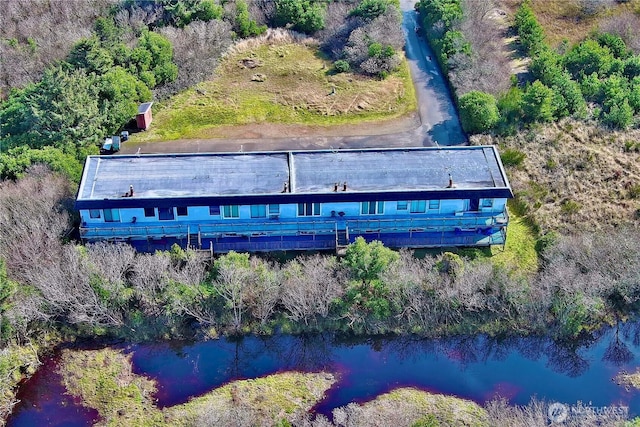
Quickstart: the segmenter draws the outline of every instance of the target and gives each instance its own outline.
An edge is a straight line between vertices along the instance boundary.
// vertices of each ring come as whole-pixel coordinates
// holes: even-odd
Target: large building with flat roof
[[[367,240],[379,240],[391,247],[485,246],[505,243],[508,220],[505,201],[513,195],[496,149],[492,146],[336,150],[273,152],[91,156],[87,157],[76,201],[81,218],[80,234],[85,241],[125,241],[144,251],[169,248],[173,244],[211,250],[215,252],[340,249],[361,235]]]

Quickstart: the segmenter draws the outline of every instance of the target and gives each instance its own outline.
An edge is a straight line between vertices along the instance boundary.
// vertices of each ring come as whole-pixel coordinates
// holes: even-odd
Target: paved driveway
[[[441,73],[434,55],[426,41],[416,33],[415,29],[419,26],[417,14],[414,10],[415,0],[402,0],[401,5],[403,12],[403,28],[405,32],[406,42],[405,50],[409,63],[419,106],[419,113],[422,123],[419,136],[424,139],[424,145],[458,145],[466,142],[466,138],[460,124],[458,115],[446,83]]]
[[[403,28],[406,39],[406,55],[408,59],[419,105],[419,121],[416,128],[408,131],[393,134],[358,136],[308,136],[277,138],[194,139],[133,144],[124,144],[121,153],[201,152],[224,151],[257,151],[335,148],[364,148],[418,146],[457,145],[466,143],[466,138],[460,126],[459,119],[446,83],[441,74],[432,52],[426,42],[416,34],[417,16],[414,10],[415,0],[400,0],[403,13]]]

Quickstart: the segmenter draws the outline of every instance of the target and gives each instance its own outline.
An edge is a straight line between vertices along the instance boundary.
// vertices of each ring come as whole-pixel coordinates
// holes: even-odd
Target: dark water
[[[124,349],[132,354],[135,372],[154,378],[158,383],[158,404],[163,407],[178,404],[235,379],[250,378],[287,370],[313,371],[326,370],[339,374],[339,380],[314,410],[319,413],[330,414],[332,409],[353,401],[362,402],[397,387],[414,386],[425,390],[458,396],[483,403],[497,396],[506,397],[512,404],[527,404],[532,396],[569,405],[579,402],[594,406],[628,406],[631,416],[640,415],[640,392],[626,390],[613,382],[612,378],[622,370],[634,371],[640,360],[640,323],[628,323],[617,329],[602,331],[599,336],[585,342],[561,345],[545,338],[511,338],[500,340],[479,336],[437,340],[426,340],[409,337],[384,337],[355,340],[326,335],[300,337],[280,336],[265,338],[255,337],[194,343],[177,342],[128,346]],[[60,396],[59,376],[48,373],[41,373],[24,384],[21,394],[23,400],[9,420],[9,426],[58,425],[90,425],[96,413],[79,409],[68,397]],[[55,367],[49,362],[41,371],[49,372]]]
[[[21,402],[15,408],[9,420],[10,425],[21,426],[53,426],[78,427],[91,425],[99,419],[97,411],[82,407],[79,402],[66,394],[66,390],[61,382],[61,378],[57,371],[57,361],[54,357],[46,360],[35,375],[31,377],[19,391],[16,398]]]

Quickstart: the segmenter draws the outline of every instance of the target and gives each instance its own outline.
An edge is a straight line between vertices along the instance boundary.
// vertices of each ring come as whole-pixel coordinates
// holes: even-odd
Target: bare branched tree
[[[320,41],[323,50],[328,53],[335,59],[340,59],[343,50],[352,31],[359,26],[363,24],[362,20],[358,19],[349,18],[349,14],[355,5],[348,2],[338,1],[327,4],[327,11],[325,17],[325,28],[317,33],[316,36]]]
[[[129,280],[134,290],[137,299],[141,308],[145,314],[152,316],[160,316],[164,311],[164,291],[169,285],[169,271],[171,267],[171,260],[169,254],[165,252],[161,252],[154,254],[139,254],[136,258]]]
[[[480,1],[467,0],[462,2],[464,16],[457,26],[471,46],[471,56],[464,54],[457,54],[448,60],[450,78],[453,86],[459,96],[473,90],[477,90],[494,94],[502,93],[509,88],[511,71],[509,59],[504,46],[504,37],[506,29],[506,25],[502,23],[497,4],[494,0]]]
[[[162,28],[160,32],[172,42],[174,50],[174,61],[179,68],[178,79],[158,89],[156,95],[162,98],[171,95],[210,78],[214,71],[221,56],[231,44],[231,24],[219,20],[213,20],[208,22],[194,21],[183,28],[167,27]]]
[[[288,263],[284,270],[284,280],[282,292],[282,302],[290,318],[295,321],[303,321],[306,325],[317,316],[324,318],[328,316],[331,303],[344,293],[345,285],[343,277],[337,266],[337,260],[333,257],[316,255],[308,258],[300,258]]]
[[[248,305],[253,317],[260,321],[260,325],[265,325],[272,315],[280,299],[282,283],[282,273],[278,264],[270,263],[260,258],[254,257],[251,260],[252,273],[251,282],[251,286],[248,292]]]
[[[90,37],[96,17],[105,15],[109,7],[119,0],[98,0],[89,2],[82,0],[56,0],[46,1],[18,0],[3,0],[0,31],[0,98],[7,96],[9,88],[18,88],[39,80],[45,68],[67,56],[73,45],[81,38]]]
[[[220,266],[217,272],[217,276],[213,283],[213,285],[217,293],[225,302],[225,306],[231,311],[232,319],[232,325],[237,331],[242,327],[243,317],[247,309],[247,301],[250,288],[251,269],[242,267],[235,265],[225,264]]]

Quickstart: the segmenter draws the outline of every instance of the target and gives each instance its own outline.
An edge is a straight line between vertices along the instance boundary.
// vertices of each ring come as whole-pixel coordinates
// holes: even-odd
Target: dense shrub
[[[350,66],[348,62],[344,60],[338,60],[334,62],[334,68],[337,73],[342,73],[347,72],[350,70]]]
[[[515,149],[507,149],[501,151],[500,156],[502,162],[505,167],[516,167],[521,166],[527,155],[523,152]]]
[[[620,100],[614,100],[604,103],[605,109],[602,113],[602,119],[604,123],[612,127],[620,129],[627,129],[632,123],[634,110],[630,105],[627,98]]]
[[[83,70],[66,70],[60,66],[46,71],[41,81],[22,90],[14,92],[7,102],[3,103],[0,109],[0,127],[5,148],[22,145],[38,148],[49,145],[59,147],[69,144],[79,146],[92,144],[99,139],[104,121],[100,113],[97,78],[95,74],[88,74]]]
[[[128,0],[120,3],[115,12],[116,16],[122,17],[126,14],[137,19],[142,19],[142,24],[148,28],[157,28],[167,26],[182,28],[197,20],[207,22],[213,20],[220,19],[224,12],[223,7],[213,0],[158,0],[154,2],[149,2],[145,0]],[[140,25],[133,25],[139,29]]]
[[[597,41],[589,39],[573,47],[564,57],[564,63],[567,69],[575,79],[579,79],[583,75],[589,75],[596,72],[599,76],[607,76],[610,72],[614,61],[614,57],[608,47],[600,45]]]
[[[553,79],[551,88],[554,92],[554,99],[555,117],[559,118],[571,115],[578,118],[583,118],[586,114],[586,103],[578,83],[570,78],[569,74],[565,72]]]
[[[460,0],[450,0],[436,1],[426,0],[418,2],[415,6],[422,18],[429,42],[433,49],[444,72],[448,72],[453,68],[468,68],[461,64],[468,63],[471,55],[471,48],[469,42],[465,39],[464,35],[455,25],[463,16],[463,12],[462,5]]]
[[[10,148],[25,145],[32,148],[50,146],[61,148],[70,145],[74,148],[65,152],[78,152],[78,148],[92,146],[105,136],[116,132],[136,114],[138,103],[151,100],[152,95],[149,89],[175,80],[178,70],[173,61],[173,47],[164,36],[144,29],[133,49],[122,42],[122,30],[116,27],[112,18],[103,18],[96,21],[96,35],[78,41],[69,54],[66,61],[46,71],[40,81],[13,93],[10,98],[0,106],[0,133],[3,138],[3,145]]]
[[[540,80],[544,85],[552,85],[555,81],[561,77],[564,71],[564,67],[561,63],[562,58],[556,53],[550,50],[546,49],[540,52],[532,58],[529,67],[529,71],[534,79]]]
[[[81,2],[62,0],[52,0],[45,2],[35,2],[31,0],[3,0],[2,5],[2,24],[0,28],[0,57],[2,61],[0,68],[0,99],[6,99],[9,95],[10,90],[24,88],[27,84],[39,81],[45,70],[67,56],[71,48],[79,39],[91,37],[96,18],[108,14],[109,9],[118,1],[114,0],[97,0],[89,2]]]
[[[593,329],[619,310],[631,310],[640,299],[640,286],[635,279],[640,272],[640,234],[632,229],[558,238],[556,243],[541,246],[543,266],[535,276],[519,276],[516,265],[494,266],[490,261],[479,259],[472,261],[450,252],[417,260],[410,251],[393,252],[378,242],[366,243],[361,237],[351,244],[342,260],[330,255],[302,256],[279,265],[247,254],[230,253],[216,257],[211,266],[208,256],[174,247],[171,251],[137,255],[129,245],[100,243],[83,247],[61,240],[69,226],[69,212],[64,208],[71,193],[66,181],[41,169],[33,169],[21,180],[0,182],[0,257],[6,268],[5,275],[0,264],[0,320],[7,319],[18,335],[48,320],[48,325],[80,330],[101,327],[114,334],[132,334],[149,339],[157,335],[191,333],[195,321],[207,330],[212,325],[219,331],[271,330],[284,324],[289,330],[338,329],[360,332],[417,332],[432,336],[474,330],[544,332],[556,337],[571,337]]]
[[[276,0],[275,3],[276,12],[275,17],[275,25],[284,27],[290,25],[293,30],[309,34],[313,33],[324,28],[325,24],[325,3],[318,0]]]
[[[49,146],[38,149],[34,149],[23,145],[23,146],[12,148],[5,152],[0,153],[0,180],[9,179],[14,180],[22,177],[32,164],[46,164],[52,171],[57,172],[65,176],[73,182],[79,182],[81,177],[84,157],[87,154],[93,154],[82,151],[75,153],[67,148],[63,151],[62,149]]]
[[[515,16],[515,26],[517,30],[520,42],[528,54],[533,56],[539,51],[545,48],[544,42],[545,37],[543,28],[538,22],[532,9],[528,1],[525,1],[518,10]]]
[[[390,4],[382,15],[354,29],[350,34],[342,53],[343,59],[349,63],[352,69],[369,74],[383,77],[397,68],[400,63],[401,59],[397,52],[404,44],[404,37],[398,26],[400,13],[397,7]]]
[[[495,98],[491,95],[486,93],[476,91],[472,91],[460,97],[458,104],[459,106],[461,123],[465,131],[469,133],[477,133],[484,132],[494,127],[500,118]]]
[[[628,50],[624,41],[620,36],[605,32],[605,33],[599,33],[596,39],[599,44],[604,47],[608,48],[615,58],[625,59],[631,54]]]
[[[439,0],[435,1],[429,0],[424,0],[416,3],[415,7],[421,14],[426,23],[426,27],[429,28],[440,22],[446,30],[450,28],[454,22],[462,17],[463,13],[460,0]]]
[[[267,29],[267,25],[258,25],[256,21],[251,18],[247,4],[244,0],[236,0],[236,18],[234,28],[237,35],[242,38],[257,36],[265,32]]]
[[[539,81],[536,81],[527,88],[522,97],[522,109],[526,120],[533,122],[547,122],[553,120],[554,116],[554,91],[543,84]]]
[[[371,20],[385,13],[390,2],[390,0],[362,0],[350,14],[352,16],[361,17],[368,20]]]
[[[623,69],[623,73],[627,78],[632,79],[636,77],[640,76],[640,55],[635,55],[637,56],[632,56],[628,58],[624,64]]]

